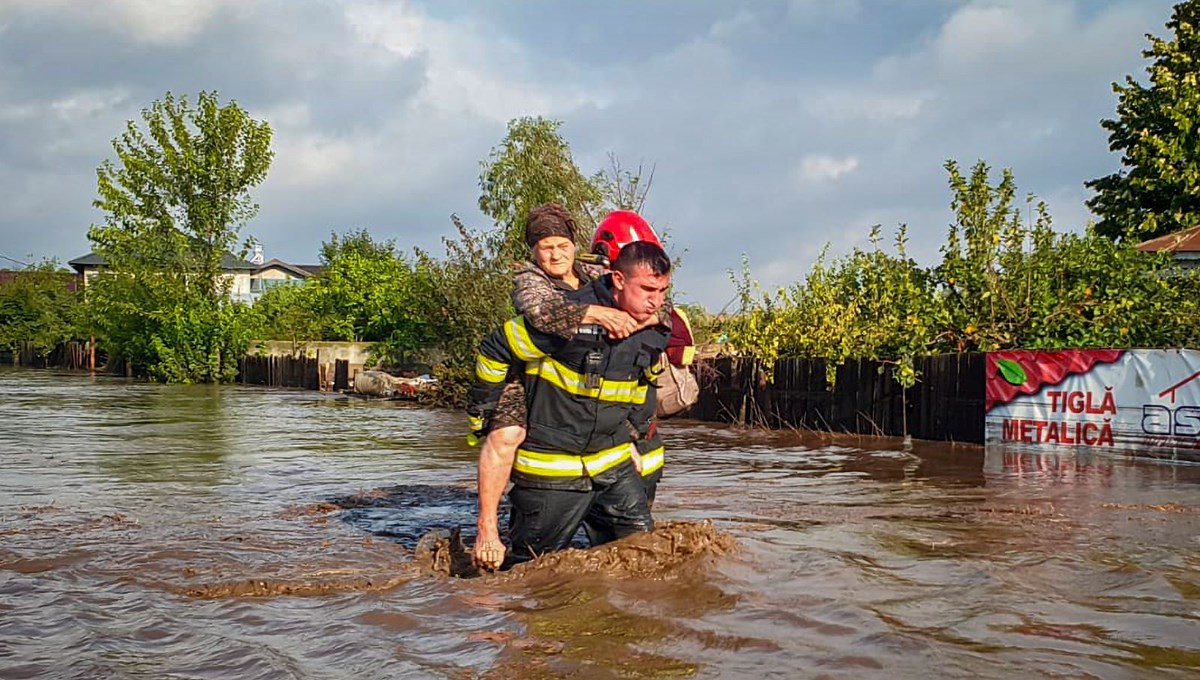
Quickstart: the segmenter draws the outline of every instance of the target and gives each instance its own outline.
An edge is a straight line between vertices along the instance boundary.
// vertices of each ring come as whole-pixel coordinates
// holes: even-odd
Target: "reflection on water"
[[[38,372],[0,371],[0,678],[133,678],[984,677],[1195,677],[1200,670],[1200,468],[1080,455],[1044,456],[973,448],[730,429],[690,423],[668,425],[669,467],[655,510],[660,520],[712,521],[740,546],[735,554],[702,556],[650,576],[615,577],[586,567],[464,580],[432,574],[413,557],[419,535],[430,529],[472,528],[474,452],[464,446],[460,414],[307,392],[234,387],[173,387]]]

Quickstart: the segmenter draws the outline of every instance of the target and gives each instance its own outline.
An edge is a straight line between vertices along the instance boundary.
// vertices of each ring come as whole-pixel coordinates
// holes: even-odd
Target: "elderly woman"
[[[576,260],[577,225],[567,210],[557,203],[546,203],[532,209],[526,218],[525,240],[531,249],[530,260],[516,265],[512,301],[516,312],[525,316],[527,322],[539,330],[566,338],[574,337],[580,325],[592,323],[602,325],[615,338],[624,338],[637,329],[637,324],[631,316],[615,308],[572,302],[565,299],[564,294],[589,283],[603,273],[601,266],[581,263]]]

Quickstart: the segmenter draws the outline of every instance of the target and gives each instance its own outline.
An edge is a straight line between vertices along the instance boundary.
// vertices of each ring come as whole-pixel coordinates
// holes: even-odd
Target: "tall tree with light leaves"
[[[569,144],[557,133],[562,122],[539,117],[522,117],[509,122],[506,136],[481,164],[479,208],[504,232],[503,260],[523,259],[529,250],[524,242],[524,220],[529,210],[540,204],[553,201],[560,203],[585,224],[591,220],[590,214],[602,198],[602,193],[596,182],[582,173],[573,159]]]
[[[99,198],[93,204],[105,212],[105,222],[89,229],[89,239],[107,264],[104,275],[95,278],[87,293],[89,316],[107,349],[157,379],[182,382],[213,382],[232,379],[253,330],[253,312],[228,302],[229,278],[223,275],[222,260],[238,247],[240,229],[258,210],[248,191],[265,179],[272,158],[270,125],[250,117],[235,101],[222,105],[216,92],[201,92],[194,106],[184,97],[176,98],[170,93],[141,112],[141,125],[130,120],[124,133],[113,141],[117,162],[107,160],[97,169]]]
[[[1100,123],[1109,133],[1109,150],[1123,154],[1121,171],[1084,183],[1097,193],[1086,205],[1100,218],[1095,230],[1109,238],[1141,240],[1200,225],[1200,0],[1186,0],[1175,5],[1166,26],[1173,34],[1170,40],[1147,35],[1151,46],[1142,55],[1152,63],[1146,68],[1150,85],[1143,85],[1130,76],[1112,86],[1118,97],[1117,118]]]
[[[270,149],[272,130],[266,122],[254,120],[234,101],[222,106],[215,92],[200,92],[195,107],[184,97],[176,98],[170,92],[141,112],[143,127],[130,120],[124,133],[113,141],[118,163],[107,160],[97,169],[99,198],[93,204],[106,213],[105,224],[92,227],[88,236],[112,268],[144,266],[187,273],[206,296],[214,299],[221,294],[219,287],[222,257],[236,249],[240,228],[259,211],[248,191],[265,179],[274,153]]]

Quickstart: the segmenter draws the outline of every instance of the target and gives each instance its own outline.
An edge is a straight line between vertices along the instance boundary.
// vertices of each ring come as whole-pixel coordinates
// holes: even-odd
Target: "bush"
[[[1028,223],[1014,204],[1016,189],[1012,174],[1006,170],[997,184],[990,184],[988,166],[979,161],[967,178],[953,161],[947,163],[956,218],[941,249],[942,260],[935,268],[920,268],[905,252],[906,228],[898,229],[895,256],[881,251],[878,226],[872,229],[870,250],[855,249],[845,258],[830,260],[823,254],[805,280],[767,295],[756,287],[744,262],[741,279],[734,279],[742,305],[739,314],[722,326],[736,351],[761,359],[767,367],[781,357],[821,357],[835,365],[856,357],[893,362],[896,380],[907,386],[916,380],[911,358],[923,353],[1022,348],[1154,347],[1195,346],[1200,340],[1200,327],[1194,322],[1200,309],[1200,276],[1183,272],[1165,255],[1146,254],[1098,235],[1090,228],[1082,234],[1054,233],[1045,204],[1039,203]]]

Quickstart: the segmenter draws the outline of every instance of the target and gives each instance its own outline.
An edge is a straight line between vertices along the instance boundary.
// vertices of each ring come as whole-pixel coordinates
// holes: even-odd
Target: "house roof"
[[[308,278],[312,276],[320,274],[324,268],[318,265],[296,265],[274,258],[264,263],[257,266],[254,273],[259,273],[265,270],[273,268],[278,268],[288,272],[300,278]]]
[[[86,266],[101,266],[106,263],[103,257],[94,252],[90,252],[84,255],[68,261],[68,264],[77,269]]]
[[[1169,234],[1145,241],[1137,245],[1136,249],[1145,252],[1190,253],[1200,253],[1200,225],[1187,229]]]
[[[76,258],[69,261],[68,264],[78,271],[82,271],[84,267],[100,267],[106,264],[104,257],[94,252],[90,252],[85,255]],[[258,268],[258,265],[239,258],[227,252],[222,255],[221,262],[222,269],[229,270],[254,270]]]

